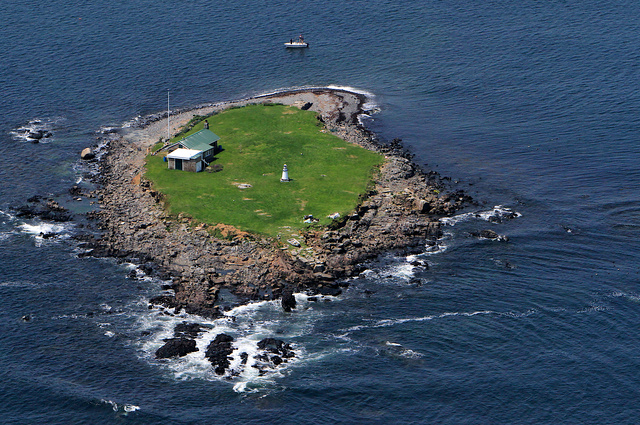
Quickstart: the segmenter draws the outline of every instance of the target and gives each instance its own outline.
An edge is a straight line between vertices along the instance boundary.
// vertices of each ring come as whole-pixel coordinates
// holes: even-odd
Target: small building
[[[218,152],[218,140],[221,138],[208,129],[203,129],[174,143],[163,148],[165,150],[169,152],[166,157],[169,169],[174,169],[195,172],[200,172],[214,159],[214,155]]]
[[[203,152],[198,150],[178,148],[166,156],[168,164],[168,168],[171,169],[181,170],[193,172],[199,172],[204,169]]]

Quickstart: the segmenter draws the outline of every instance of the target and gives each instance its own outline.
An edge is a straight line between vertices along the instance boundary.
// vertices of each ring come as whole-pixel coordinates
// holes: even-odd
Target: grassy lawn
[[[177,170],[168,170],[162,154],[147,157],[145,177],[152,181],[155,189],[165,194],[170,212],[176,214],[183,212],[199,221],[211,224],[222,223],[232,225],[242,230],[264,235],[286,237],[310,225],[303,223],[303,216],[310,214],[319,219],[319,225],[326,225],[333,221],[326,216],[338,212],[343,216],[355,208],[360,194],[364,193],[376,166],[384,162],[381,155],[348,143],[328,132],[324,133],[315,113],[281,105],[252,105],[228,110],[208,118],[211,130],[221,137],[219,143],[223,151],[217,154],[214,163],[223,167],[222,171],[193,173]],[[285,162],[289,170],[290,182],[279,182]],[[202,121],[185,135],[191,134],[203,128]],[[238,184],[250,184],[250,188],[240,189]]]

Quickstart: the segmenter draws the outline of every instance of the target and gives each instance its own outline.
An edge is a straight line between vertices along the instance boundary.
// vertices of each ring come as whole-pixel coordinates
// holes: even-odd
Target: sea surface
[[[5,0],[0,5],[0,424],[10,424],[635,424],[640,416],[640,5],[639,1],[504,1],[368,0],[296,2],[173,0],[155,1]],[[295,361],[261,377],[249,370],[232,379],[218,378],[203,359],[192,354],[181,360],[156,361],[153,354],[176,323],[195,318],[169,316],[147,308],[147,299],[162,292],[162,282],[143,276],[127,278],[134,266],[106,259],[80,258],[73,236],[82,230],[83,221],[61,224],[17,218],[12,210],[35,194],[50,195],[78,212],[91,206],[73,201],[67,190],[75,183],[87,184],[79,157],[80,150],[95,143],[97,130],[166,109],[168,89],[172,108],[237,99],[281,89],[331,85],[368,93],[378,112],[363,120],[383,141],[401,137],[417,163],[451,178],[452,187],[470,193],[479,203],[444,223],[445,237],[416,258],[388,255],[369,265],[341,296],[314,303],[298,293],[301,309],[288,315],[274,301],[248,305],[229,312],[237,319],[213,321],[198,343],[202,348],[221,330],[233,335],[239,348],[271,335],[291,343],[298,355]],[[36,145],[20,135],[24,128],[45,128],[53,135]],[[288,52],[282,44],[302,32],[311,48]],[[508,242],[477,239],[469,234],[488,229],[508,237]],[[57,234],[44,240],[39,232]]]

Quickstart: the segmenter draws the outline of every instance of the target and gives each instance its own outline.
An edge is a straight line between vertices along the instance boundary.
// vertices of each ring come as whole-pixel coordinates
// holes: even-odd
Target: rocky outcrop
[[[256,356],[256,364],[253,365],[263,374],[269,369],[273,369],[283,363],[287,363],[290,359],[295,357],[295,352],[289,344],[284,342],[284,341],[272,338],[266,338],[258,342],[257,347],[264,352]]]
[[[216,374],[223,375],[228,367],[230,366],[230,354],[233,352],[232,343],[234,339],[230,336],[225,334],[218,334],[212,342],[208,345],[205,356],[211,363]]]
[[[72,220],[73,217],[66,208],[63,207],[51,198],[38,196],[35,196],[28,199],[26,204],[15,208],[16,216],[23,218],[33,218],[38,217],[44,220],[58,222],[66,222]]]
[[[190,323],[184,322],[177,325],[174,329],[174,336],[177,337],[191,338],[192,339],[197,337],[208,328],[198,323]]]
[[[189,338],[180,337],[176,338],[173,338],[166,340],[165,344],[156,351],[155,355],[157,359],[161,359],[178,357],[182,357],[192,352],[198,351],[195,340]]]
[[[293,290],[291,288],[287,288],[283,291],[282,295],[281,304],[285,312],[290,312],[294,309],[296,308],[296,300],[293,294]]]
[[[278,355],[284,358],[290,358],[295,356],[295,354],[290,345],[290,344],[284,342],[284,341],[272,338],[266,338],[260,341],[259,341],[257,345],[259,349],[264,350],[270,353]]]

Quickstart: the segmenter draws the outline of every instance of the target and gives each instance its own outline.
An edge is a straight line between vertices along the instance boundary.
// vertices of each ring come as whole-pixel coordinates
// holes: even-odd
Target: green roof
[[[194,150],[205,151],[210,149],[213,147],[213,143],[217,142],[221,138],[211,131],[207,129],[203,129],[191,135],[186,137],[178,142],[181,145],[185,148]]]

